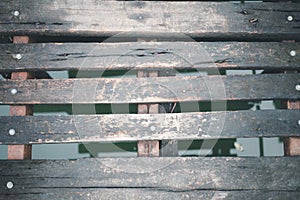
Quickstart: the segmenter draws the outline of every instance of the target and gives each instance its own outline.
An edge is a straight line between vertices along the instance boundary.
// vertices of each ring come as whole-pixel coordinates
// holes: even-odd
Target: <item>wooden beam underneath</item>
[[[11,160],[20,160],[31,159],[32,150],[32,146],[30,145],[8,145],[8,159]],[[20,116],[33,115],[33,107],[31,106],[26,106],[18,105],[16,106],[10,106],[10,115],[13,116]],[[11,74],[11,79],[14,80],[25,80],[33,78],[32,74],[28,72],[15,72]],[[25,36],[17,36],[13,37],[13,43],[29,43],[29,37]]]

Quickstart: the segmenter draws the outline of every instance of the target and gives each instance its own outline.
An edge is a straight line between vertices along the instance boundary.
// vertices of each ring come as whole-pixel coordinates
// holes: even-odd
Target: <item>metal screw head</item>
[[[14,129],[10,129],[9,131],[9,135],[11,135],[11,136],[15,135],[15,130]]]
[[[298,125],[300,125],[300,120],[298,120]]]
[[[296,90],[299,91],[300,91],[300,85],[298,83],[295,87]]]
[[[18,10],[14,10],[16,11],[13,11],[13,15],[16,17],[17,17],[21,14],[20,13]]]
[[[291,50],[290,53],[291,56],[296,56],[296,51],[295,50]]]
[[[14,89],[10,89],[12,90],[10,91],[12,95],[14,95],[18,92],[17,89],[13,88]]]
[[[288,16],[287,19],[289,21],[293,21],[293,16]]]
[[[150,126],[150,130],[153,131],[155,131],[155,127],[154,126]]]
[[[14,186],[13,182],[9,181],[10,182],[7,182],[6,186],[8,189],[12,189]]]
[[[21,54],[17,54],[16,57],[16,59],[20,60],[21,58],[22,60],[22,55]]]
[[[15,54],[12,56],[14,59],[21,60],[22,59],[22,55],[20,54]]]

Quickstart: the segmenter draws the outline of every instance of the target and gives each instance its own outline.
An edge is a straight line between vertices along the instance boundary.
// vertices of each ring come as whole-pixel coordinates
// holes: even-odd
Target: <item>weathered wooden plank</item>
[[[260,74],[258,75],[240,75],[218,76],[198,76],[176,77],[142,78],[119,78],[109,79],[105,78],[93,79],[75,79],[37,80],[15,81],[8,80],[0,81],[0,104],[62,104],[79,103],[83,104],[94,103],[150,103],[202,101],[229,100],[259,100],[282,99],[288,99],[295,100],[300,99],[300,92],[294,88],[299,82],[300,74]]]
[[[136,42],[134,43],[84,43],[28,44],[24,45],[6,44],[0,45],[0,55],[1,65],[0,72],[27,70],[32,71],[49,70],[139,70],[194,69],[280,69],[299,69],[300,56],[291,56],[289,52],[294,51],[300,54],[300,43],[294,43],[256,42],[251,43],[243,42],[157,42]],[[22,54],[22,59],[16,59],[16,54]]]
[[[263,3],[259,2],[247,4],[222,2],[217,3],[213,2],[142,2],[138,1],[130,2],[79,0],[75,3],[69,0],[65,1],[49,0],[41,2],[37,2],[33,0],[29,0],[25,3],[21,0],[10,1],[4,0],[0,3],[1,10],[0,21],[0,34],[55,35],[110,36],[122,32],[134,31],[135,33],[142,32],[146,35],[157,33],[168,33],[185,34],[193,37],[212,38],[225,38],[232,39],[247,38],[248,40],[252,38],[266,39],[270,40],[271,38],[282,39],[299,39],[300,35],[299,25],[300,5],[296,3]],[[288,21],[287,16],[293,16],[293,21]]]
[[[84,188],[90,189],[94,188],[149,188],[164,191],[173,192],[182,192],[198,190],[236,191],[240,190],[245,191],[282,191],[299,192],[300,172],[299,168],[300,162],[300,157],[246,158],[223,157],[197,158],[171,158],[149,158],[142,157],[138,158],[120,158],[84,159],[68,161],[68,160],[56,160],[12,161],[0,161],[0,194],[26,194],[35,192],[40,189],[63,188],[69,189]],[[13,188],[9,189],[6,186],[8,182],[13,182]]]
[[[31,159],[32,146],[30,145],[24,145],[20,144],[22,145],[8,145],[8,159],[11,160],[18,160]],[[14,106],[10,106],[10,115],[13,116],[22,116],[31,115],[33,114],[33,110],[32,106],[28,105],[26,106],[16,105]],[[25,80],[33,78],[32,74],[28,72],[15,72],[11,74],[11,79],[14,80]],[[13,38],[13,43],[28,43],[30,39],[29,37],[25,36],[16,36],[14,37]],[[11,134],[14,133],[14,129],[11,129]]]
[[[0,128],[3,132],[0,136],[0,143],[5,144],[44,143],[67,143],[74,142],[119,141],[153,140],[172,139],[205,139],[255,137],[277,137],[300,136],[298,120],[300,116],[300,110],[263,110],[261,111],[241,111],[219,112],[184,113],[162,114],[125,114],[103,115],[85,115],[63,116],[37,116],[15,117],[6,116],[0,117]],[[13,128],[15,131],[15,135],[10,135],[9,130]]]
[[[25,192],[22,194],[9,194],[8,196],[4,194],[0,194],[0,198],[7,199],[8,197],[11,199],[21,199],[28,200],[37,199],[41,200],[58,199],[86,200],[103,199],[138,199],[142,200],[159,199],[163,200],[186,199],[199,199],[203,200],[220,199],[238,200],[243,199],[270,199],[274,200],[291,199],[299,199],[300,195],[300,191],[279,191],[257,190],[253,190],[227,191],[205,190],[183,191],[178,192],[159,190],[152,188],[99,188],[93,189],[89,188],[79,189],[72,189],[68,188],[58,189],[49,188],[45,189],[35,189],[35,192]]]

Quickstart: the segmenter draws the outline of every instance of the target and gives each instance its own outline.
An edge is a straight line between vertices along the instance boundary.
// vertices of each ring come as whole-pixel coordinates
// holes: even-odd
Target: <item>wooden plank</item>
[[[0,194],[0,198],[20,199],[27,200],[37,199],[41,200],[58,199],[90,200],[95,199],[139,199],[143,200],[156,199],[166,200],[183,199],[200,199],[204,200],[219,199],[228,199],[232,200],[249,199],[270,199],[274,200],[291,199],[299,199],[300,195],[300,191],[279,191],[257,190],[224,191],[208,190],[202,190],[188,191],[176,192],[153,189],[154,188],[96,188],[72,189],[68,188],[58,189],[49,188],[45,189],[36,189],[35,192],[28,192],[21,194],[9,194],[11,195]]]
[[[24,45],[8,44],[0,44],[0,55],[1,65],[0,72],[30,70],[28,71],[51,70],[139,70],[194,69],[267,69],[269,70],[298,69],[300,60],[299,56],[291,56],[289,52],[293,51],[300,52],[300,43],[254,42],[155,42],[136,42],[132,43],[82,43],[28,44]],[[23,59],[17,60],[14,56],[21,53]]]
[[[105,78],[95,79],[76,79],[36,80],[14,81],[8,80],[0,81],[0,104],[70,104],[83,103],[81,104],[96,103],[150,103],[179,102],[202,101],[233,100],[257,100],[286,99],[295,100],[300,99],[300,92],[294,88],[299,82],[300,74],[260,74],[258,75],[240,75],[218,76],[197,76],[175,77],[143,78],[119,78],[109,79]],[[10,92],[14,89],[18,90],[16,94]]]
[[[146,35],[157,33],[166,37],[166,33],[173,33],[181,35],[185,34],[193,37],[227,39],[265,39],[269,40],[273,38],[277,39],[299,39],[300,35],[299,24],[299,4],[295,3],[267,3],[255,2],[247,4],[226,2],[219,3],[211,2],[131,2],[106,1],[80,0],[75,3],[72,1],[61,1],[49,0],[41,2],[37,2],[33,0],[29,0],[25,3],[21,0],[9,1],[11,0],[3,0],[0,4],[2,9],[0,19],[0,34],[50,35],[54,36],[58,35],[62,36],[67,35],[94,36],[110,36],[122,32],[134,31],[135,33],[142,32]],[[292,21],[287,20],[287,16],[294,16]]]
[[[142,141],[137,141],[137,153],[139,157],[158,157],[159,155],[159,141],[155,140],[140,140]]]
[[[300,136],[298,120],[300,116],[300,110],[264,110],[260,111],[245,111],[186,113],[158,114],[125,114],[103,115],[85,115],[63,116],[36,116],[16,117],[4,116],[0,117],[0,130],[4,131],[0,136],[0,143],[5,144],[51,143],[93,142],[112,141],[162,140],[167,139],[181,140],[231,138],[260,137],[277,137]],[[8,133],[12,126],[16,129],[13,137]]]
[[[284,142],[284,151],[286,156],[300,156],[300,138],[298,137],[288,137],[290,138],[286,138]]]
[[[167,158],[161,158],[157,157],[151,158],[142,157],[140,158],[98,158],[74,160],[51,160],[15,161],[0,161],[0,194],[26,194],[38,191],[39,189],[80,188],[94,189],[99,188],[141,188],[174,192],[183,192],[199,190],[236,191],[240,190],[253,191],[282,191],[299,192],[300,172],[299,168],[300,162],[300,157],[280,157],[258,158],[211,157],[203,158],[177,158],[173,157]],[[10,189],[6,188],[7,182],[12,182],[14,187]]]
[[[31,155],[32,149],[31,145],[8,145],[8,159],[11,160],[18,160],[31,159]],[[32,115],[33,113],[33,107],[31,106],[23,106],[18,105],[14,106],[10,106],[10,115],[13,116],[21,116]],[[11,74],[11,79],[14,80],[26,80],[32,78],[33,78],[31,73],[25,72],[16,72]],[[17,36],[13,37],[13,43],[19,43],[17,44],[24,43],[28,43],[29,41],[29,37],[25,36]],[[14,134],[15,130],[12,126],[9,132],[10,134]]]

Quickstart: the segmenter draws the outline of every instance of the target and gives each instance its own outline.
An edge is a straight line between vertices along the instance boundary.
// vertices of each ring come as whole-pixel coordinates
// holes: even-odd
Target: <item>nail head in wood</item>
[[[296,90],[299,91],[300,91],[300,85],[298,83],[295,87]]]
[[[150,130],[153,131],[155,131],[156,127],[155,129],[155,126],[150,126]]]
[[[9,183],[8,181],[6,185],[8,189],[12,189],[14,185],[13,182],[9,181]]]
[[[12,95],[18,94],[16,93],[18,92],[17,89],[13,88],[14,89],[10,89],[12,90],[10,91]]]
[[[22,58],[22,55],[20,54],[17,54],[13,55],[13,58],[19,60],[23,59]]]
[[[17,17],[21,14],[20,13],[18,10],[14,10],[16,11],[13,11],[13,15],[16,17]]]
[[[296,52],[297,51],[294,50],[290,51],[290,55],[294,57],[295,55],[296,57]]]
[[[9,135],[11,135],[11,136],[15,135],[15,130],[14,129],[10,129],[9,131]]]
[[[293,16],[288,16],[287,19],[289,21],[293,21]]]
[[[300,120],[298,120],[298,125],[300,125]]]

